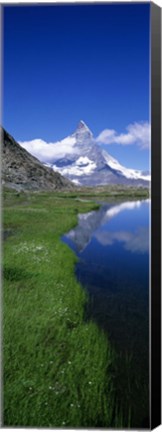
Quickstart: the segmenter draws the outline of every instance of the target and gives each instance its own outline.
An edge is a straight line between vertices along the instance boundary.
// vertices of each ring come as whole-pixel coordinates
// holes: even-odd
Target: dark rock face
[[[66,189],[68,190],[73,188],[72,183],[67,179],[66,179],[57,172],[54,172],[53,169],[46,167],[37,159],[30,154],[17,143],[12,136],[11,136],[2,128],[0,129],[2,148],[2,184],[17,190],[55,190]]]

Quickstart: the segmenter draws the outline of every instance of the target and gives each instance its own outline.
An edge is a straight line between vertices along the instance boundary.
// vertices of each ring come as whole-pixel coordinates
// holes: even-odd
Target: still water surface
[[[100,209],[86,214],[80,214],[78,218],[78,225],[62,238],[75,252],[79,259],[75,269],[77,278],[88,292],[89,296],[89,300],[86,311],[86,319],[92,319],[104,330],[117,352],[132,356],[138,377],[143,382],[143,386],[148,388],[149,336],[149,210],[150,200],[142,201],[131,201],[113,204],[107,203],[102,204]]]

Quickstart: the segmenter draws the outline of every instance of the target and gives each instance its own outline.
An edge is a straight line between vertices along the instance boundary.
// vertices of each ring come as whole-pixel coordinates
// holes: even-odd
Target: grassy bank
[[[69,198],[69,197],[78,198],[76,197],[85,198],[94,198],[94,199],[99,197],[100,199],[104,198],[108,198],[110,200],[118,200],[127,199],[131,200],[138,199],[146,199],[150,197],[150,191],[148,187],[138,187],[123,185],[105,185],[107,186],[102,185],[104,186],[88,187],[83,187],[83,186],[78,188],[72,192],[66,193],[68,192],[59,192],[58,191],[57,196]]]
[[[67,246],[60,241],[60,236],[77,223],[77,212],[84,212],[96,208],[96,204],[58,197],[51,193],[34,194],[18,193],[7,191],[3,202],[4,212],[4,219],[3,223],[5,235],[3,258],[4,263],[3,288],[3,327],[4,403],[4,417],[3,422],[5,426],[66,427],[100,427],[121,426],[114,403],[114,390],[112,381],[113,359],[114,355],[106,337],[93,322],[84,322],[84,307],[86,300],[85,292],[76,281],[74,274],[75,255]]]

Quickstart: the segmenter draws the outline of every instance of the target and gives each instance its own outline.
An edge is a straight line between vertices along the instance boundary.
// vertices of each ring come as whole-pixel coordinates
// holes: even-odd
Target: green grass
[[[101,200],[107,197],[110,202],[123,198],[134,199],[147,196],[149,190],[136,190],[132,187],[132,194],[129,198],[130,191],[119,187],[105,189],[101,187],[100,190],[84,189],[73,192],[40,193],[16,192],[5,189],[3,201],[3,226],[6,238],[3,249],[3,391],[4,412],[3,421],[4,426],[54,427],[90,427],[125,428],[140,424],[145,408],[147,391],[138,372],[133,374],[135,362],[130,353],[126,355],[116,353],[110,344],[108,338],[94,322],[85,320],[85,307],[88,297],[85,291],[75,279],[74,268],[77,258],[70,248],[61,241],[61,236],[77,224],[77,214],[100,208],[90,198]]]
[[[4,415],[3,422],[4,426],[57,427],[113,427],[120,422],[116,415],[115,396],[112,374],[114,359],[114,353],[106,337],[94,322],[84,322],[84,307],[87,300],[85,292],[77,281],[74,275],[75,255],[60,239],[61,234],[69,231],[77,222],[77,212],[85,212],[93,208],[97,208],[96,204],[77,201],[69,196],[68,201],[65,196],[61,198],[51,193],[32,194],[24,193],[17,193],[5,191],[3,204],[4,212],[3,222],[4,228],[9,234],[4,244],[3,257],[4,264],[3,285],[3,351]]]

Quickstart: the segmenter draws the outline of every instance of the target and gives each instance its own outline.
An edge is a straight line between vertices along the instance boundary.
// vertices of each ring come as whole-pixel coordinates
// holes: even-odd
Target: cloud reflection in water
[[[139,227],[137,231],[133,233],[128,231],[107,232],[107,231],[98,232],[94,235],[98,242],[104,246],[111,245],[116,241],[125,243],[124,244],[124,248],[129,251],[133,252],[137,252],[144,253],[149,251],[149,242],[148,229],[144,227]]]

